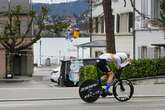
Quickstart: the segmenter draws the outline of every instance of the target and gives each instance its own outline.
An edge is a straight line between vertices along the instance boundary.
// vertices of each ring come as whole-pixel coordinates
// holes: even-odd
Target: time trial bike
[[[92,103],[96,101],[100,96],[105,97],[110,94],[106,94],[105,92],[105,88],[104,90],[103,85],[105,86],[105,84],[103,84],[103,81],[99,81],[101,77],[98,74],[99,69],[98,69],[96,65],[97,71],[97,76],[96,80],[91,80],[93,79],[86,80],[81,83],[79,87],[79,95],[82,100],[88,103]],[[134,87],[131,81],[127,79],[123,79],[122,80],[121,75],[123,68],[122,68],[118,70],[117,73],[114,74],[114,76],[111,86],[112,84],[111,90],[112,88],[112,94],[110,95],[113,95],[117,100],[121,102],[128,101],[133,95],[134,91]]]

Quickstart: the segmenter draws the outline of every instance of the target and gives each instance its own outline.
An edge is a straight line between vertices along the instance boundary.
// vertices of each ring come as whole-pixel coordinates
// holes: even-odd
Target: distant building
[[[157,58],[165,56],[165,36],[164,32],[157,27],[151,25],[151,23],[147,22],[148,20],[139,15],[140,14],[135,13],[135,19],[134,21],[134,16],[133,9],[129,0],[126,1],[126,7],[124,7],[124,0],[123,1],[117,0],[112,0],[113,15],[114,23],[114,28],[116,48],[117,51],[125,51],[129,53],[130,53],[131,58]],[[93,31],[92,36],[92,42],[89,44],[80,45],[80,47],[90,47],[92,51],[92,53],[91,51],[92,57],[96,57],[102,53],[106,52],[105,47],[105,38],[106,40],[105,33],[105,24],[103,10],[102,3],[101,5],[102,0],[94,0],[97,1],[92,4]],[[135,0],[135,5],[138,10],[142,13],[143,13],[147,16],[153,18],[159,18],[160,16],[160,0]],[[135,36],[133,34],[133,30],[135,29]],[[134,27],[134,22],[135,24],[135,28]]]
[[[0,0],[0,24],[3,24],[6,20],[7,22],[8,17],[3,14],[4,13],[9,11],[11,9],[9,8],[14,8],[15,6],[20,5],[21,7],[20,17],[21,19],[21,30],[25,30],[27,25],[27,23],[29,20],[29,16],[27,14],[31,9],[31,0]],[[31,76],[33,72],[33,50],[31,46],[30,48],[29,48],[25,50],[20,51],[20,54],[15,54],[14,73],[16,75],[23,76],[21,75],[26,75]],[[4,78],[6,74],[6,66],[7,68],[6,61],[7,58],[6,51],[0,44],[0,78]],[[32,31],[28,34],[27,43],[30,38],[31,40],[32,32]],[[3,28],[1,25],[1,32]]]

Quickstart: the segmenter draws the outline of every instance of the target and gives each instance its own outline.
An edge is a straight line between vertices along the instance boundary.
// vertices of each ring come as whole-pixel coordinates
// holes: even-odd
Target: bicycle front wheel
[[[127,80],[119,80],[121,81],[117,80],[113,85],[113,94],[116,99],[121,102],[128,101],[130,98],[131,100],[132,95],[133,97],[134,90],[133,83],[132,85],[131,81]]]

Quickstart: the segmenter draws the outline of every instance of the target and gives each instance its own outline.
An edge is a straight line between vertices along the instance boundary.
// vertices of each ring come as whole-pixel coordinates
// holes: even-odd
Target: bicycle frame
[[[115,72],[113,78],[112,82],[112,86],[114,82],[119,81],[120,83],[120,87],[123,92],[125,90],[122,84],[121,75],[121,71],[122,73],[123,68],[119,68],[121,69],[118,69],[116,73]],[[101,85],[103,83],[98,81],[102,79],[101,78],[98,74],[100,70],[101,71],[97,66],[96,64],[96,68],[97,76],[98,84]]]

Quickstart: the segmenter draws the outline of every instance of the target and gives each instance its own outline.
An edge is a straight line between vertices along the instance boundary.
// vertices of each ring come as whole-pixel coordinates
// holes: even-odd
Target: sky
[[[32,0],[33,3],[60,3],[65,2],[78,1],[76,0]]]

